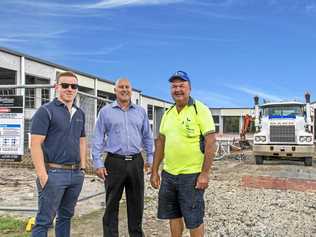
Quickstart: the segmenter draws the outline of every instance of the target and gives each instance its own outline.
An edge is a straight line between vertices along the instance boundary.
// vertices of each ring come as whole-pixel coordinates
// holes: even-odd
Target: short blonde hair
[[[70,71],[66,71],[62,72],[59,72],[57,75],[57,76],[56,80],[58,84],[60,78],[64,76],[68,76],[76,78],[77,82],[78,81],[78,77],[77,76],[74,72]]]

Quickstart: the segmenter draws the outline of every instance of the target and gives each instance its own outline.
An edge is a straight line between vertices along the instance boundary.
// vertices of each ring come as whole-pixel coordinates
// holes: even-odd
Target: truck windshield
[[[263,112],[264,116],[304,116],[304,111],[303,106],[299,105],[274,105],[276,106],[263,107]]]

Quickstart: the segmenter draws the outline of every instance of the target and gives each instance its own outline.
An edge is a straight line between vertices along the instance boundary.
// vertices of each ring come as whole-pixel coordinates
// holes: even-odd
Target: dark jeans
[[[106,207],[103,219],[103,223],[104,237],[115,237],[119,236],[118,231],[118,225],[119,203],[121,199],[124,188],[126,193],[128,224],[128,229],[130,237],[143,237],[142,222],[144,202],[144,173],[143,169],[144,165],[141,155],[132,160],[126,160],[108,155],[105,161],[105,168],[107,169],[108,175],[105,182],[106,196]]]
[[[174,175],[170,174],[165,171],[162,171],[161,182],[158,199],[158,219],[170,219],[179,218],[183,217],[185,224],[188,229],[193,229],[199,227],[203,223],[204,211],[205,207],[204,202],[204,190],[199,190],[195,188],[197,178],[199,174],[186,174]]]
[[[48,169],[48,180],[43,190],[37,178],[36,182],[38,190],[38,212],[36,218],[35,226],[33,227],[32,234],[33,237],[47,237],[48,228],[51,226],[54,218],[57,213],[55,232],[55,237],[70,237],[70,221],[74,214],[74,209],[83,185],[84,178],[84,174],[81,170]]]

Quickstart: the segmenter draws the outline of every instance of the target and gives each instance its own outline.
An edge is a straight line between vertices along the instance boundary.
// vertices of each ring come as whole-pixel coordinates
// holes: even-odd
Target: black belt
[[[130,155],[124,155],[116,154],[108,152],[108,155],[109,157],[118,158],[125,160],[133,160],[141,156],[141,153],[134,154]]]

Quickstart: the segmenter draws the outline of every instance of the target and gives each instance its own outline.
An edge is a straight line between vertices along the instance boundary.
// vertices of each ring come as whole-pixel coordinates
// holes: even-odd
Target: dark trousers
[[[118,225],[119,203],[121,199],[124,188],[125,188],[126,196],[129,235],[132,237],[143,237],[142,222],[144,202],[144,169],[143,171],[144,164],[143,159],[140,154],[134,160],[126,160],[122,158],[115,157],[108,155],[105,161],[105,168],[107,169],[108,175],[105,182],[106,198],[106,207],[103,219],[103,225],[104,237],[115,237],[119,236],[118,231]]]

